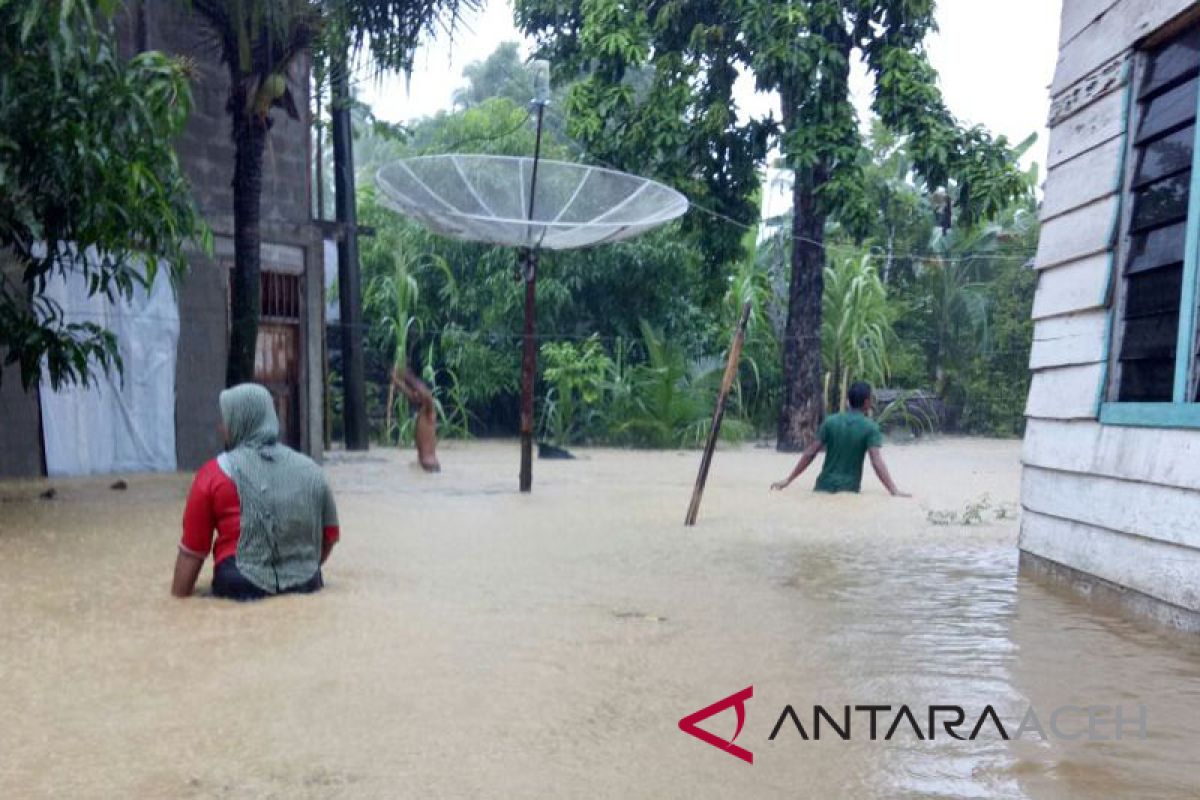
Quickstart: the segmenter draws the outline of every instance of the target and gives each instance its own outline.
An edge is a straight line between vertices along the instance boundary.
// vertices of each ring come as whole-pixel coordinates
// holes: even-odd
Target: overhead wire
[[[925,252],[890,252],[865,252],[866,257],[879,260],[918,260],[942,263],[960,263],[984,259],[991,261],[1028,262],[1036,253],[1020,254],[991,254],[944,258]],[[559,135],[565,143],[574,147],[583,158],[601,166],[618,171],[623,169],[589,152],[582,144],[566,133],[567,118],[552,104],[547,104],[546,111],[560,123]],[[768,220],[761,220],[752,226],[689,198],[689,207],[714,219],[747,232],[761,232],[768,224]],[[493,136],[468,138],[447,146],[445,153],[467,144],[484,143],[499,140],[513,134],[532,119],[532,114],[527,114],[522,120],[510,129]],[[833,248],[843,248],[849,250],[862,250],[859,246],[848,243],[818,241],[789,232],[786,238],[815,246],[826,252]],[[351,83],[356,89],[370,79],[379,80],[382,76],[377,72],[365,71]],[[494,65],[508,81],[517,81],[517,76],[501,64]],[[430,155],[433,150],[428,150],[418,155]]]
[[[916,260],[940,263],[962,263],[980,260],[1014,262],[1028,262],[1036,253],[1020,254],[977,254],[965,257],[942,257],[926,252],[905,252],[901,251],[877,252],[873,250],[862,255],[877,260]],[[624,171],[622,168],[592,153],[581,143],[566,133],[567,116],[552,104],[547,104],[545,111],[559,123],[558,133],[562,142],[574,148],[583,159],[599,166],[618,171]],[[762,220],[752,226],[688,197],[689,207],[711,218],[747,232],[760,232],[769,225],[769,220]],[[785,238],[815,246],[826,252],[833,248],[861,251],[860,246],[849,243],[819,241],[788,232]],[[467,143],[496,141],[510,135],[532,119],[532,114],[527,114],[523,120],[511,129],[491,137],[465,140],[451,145],[444,152],[448,152]],[[496,65],[501,74],[510,81],[516,81],[516,76],[502,65]]]
[[[867,253],[871,258],[928,260],[943,263],[954,263],[985,258],[992,260],[1027,261],[1034,256],[1034,252],[1027,255],[974,255],[969,257],[941,258],[929,253],[903,252],[892,251],[891,253]],[[768,225],[768,220],[762,220],[756,225],[750,225],[688,198],[689,206],[710,217],[748,232],[758,232]],[[582,144],[565,133],[566,117],[558,112],[557,107],[547,105],[547,111],[562,124],[562,136],[565,141],[575,147],[582,157],[609,169],[620,170],[621,168],[602,159],[589,152]],[[820,241],[805,237],[798,237],[789,231],[787,238],[816,246],[824,250],[835,247],[858,250],[862,248],[852,244]],[[512,78],[511,73],[505,73],[507,77]]]
[[[180,324],[184,319],[209,323],[220,322],[224,324],[228,318],[225,306],[191,306],[177,316],[164,314],[138,314],[136,318],[138,322],[148,321],[169,324]],[[571,332],[563,331],[542,331],[533,337],[540,341],[584,341],[591,339],[608,342],[629,341],[640,337],[635,332],[627,335]],[[518,343],[526,336],[523,331],[500,328],[476,328],[470,329],[458,327],[463,333],[481,336],[489,341],[509,340]],[[72,322],[84,320],[107,322],[111,320],[112,314],[106,312],[71,309],[66,309],[63,317],[69,317]],[[300,320],[263,315],[260,322],[278,325],[300,325]],[[338,328],[365,332],[371,329],[371,323],[344,324],[330,320],[329,324]],[[990,349],[986,355],[993,356],[1027,354],[1028,348],[1011,348],[1007,349]],[[781,335],[773,338],[778,341],[815,341],[821,337],[815,334],[792,336]],[[912,344],[935,345],[942,341],[935,337],[905,337],[905,341]]]

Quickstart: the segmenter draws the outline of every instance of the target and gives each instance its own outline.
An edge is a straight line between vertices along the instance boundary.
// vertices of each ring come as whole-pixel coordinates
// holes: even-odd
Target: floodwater
[[[129,476],[127,491],[110,491],[108,479],[55,481],[56,498],[38,499],[46,483],[0,483],[0,797],[292,798],[733,797],[1200,797],[1200,642],[1135,622],[1017,574],[1019,442],[946,439],[887,449],[894,475],[915,500],[890,499],[869,476],[863,496],[814,496],[809,475],[783,495],[766,491],[792,459],[753,446],[717,453],[698,528],[681,527],[699,454],[581,450],[579,461],[536,462],[534,495],[516,495],[518,457],[515,443],[443,444],[441,475],[423,475],[410,452],[334,456],[328,468],[339,499],[344,538],[328,566],[325,592],[239,605],[206,597],[210,568],[201,579],[202,596],[177,602],[167,592],[188,476]],[[972,724],[990,704],[1011,735],[1032,705],[1046,733],[1059,706],[1118,706],[1135,722],[1145,706],[1145,738],[1134,724],[1121,741],[1002,739],[990,723],[975,740],[919,740],[906,722],[889,741],[871,741],[863,718],[855,715],[850,742],[810,726],[817,703],[839,715],[845,705],[909,705],[923,728],[929,705],[961,705]],[[753,767],[678,730],[679,718],[752,685],[739,745],[755,753]],[[789,703],[807,728],[807,742],[789,721],[772,742],[771,731]],[[733,735],[735,713],[728,711],[703,725],[723,738]],[[1085,718],[1067,715],[1058,722],[1064,734],[1087,733]]]

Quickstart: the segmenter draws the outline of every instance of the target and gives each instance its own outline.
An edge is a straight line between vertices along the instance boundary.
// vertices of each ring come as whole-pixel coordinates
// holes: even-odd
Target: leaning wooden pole
[[[720,389],[694,489],[685,520],[685,526],[695,526],[701,501],[719,434],[730,391],[737,375],[741,352],[744,344],[745,334],[751,311],[751,305],[748,301],[744,306],[732,342],[725,371]]]

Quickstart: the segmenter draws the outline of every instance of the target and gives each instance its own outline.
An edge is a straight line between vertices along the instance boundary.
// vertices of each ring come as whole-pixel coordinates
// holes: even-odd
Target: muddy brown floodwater
[[[174,601],[167,592],[188,476],[129,476],[127,491],[110,491],[108,480],[55,481],[56,499],[38,499],[45,483],[0,484],[0,797],[132,798],[895,797],[1197,797],[1200,789],[1200,642],[1147,627],[1017,575],[1019,443],[947,439],[888,450],[893,472],[915,500],[892,500],[868,477],[863,496],[813,496],[811,476],[783,495],[766,491],[792,459],[753,446],[717,454],[698,528],[681,527],[699,454],[590,450],[575,461],[538,462],[533,496],[516,495],[517,447],[510,443],[443,444],[441,475],[423,475],[408,452],[332,457],[328,469],[339,498],[344,537],[328,568],[325,592],[243,606],[210,598]],[[809,728],[813,705],[909,705],[920,721],[930,705],[959,705],[974,719],[990,704],[1011,733],[1032,705],[1045,729],[1059,706],[1121,706],[1134,721],[1144,705],[1146,739],[1042,741],[1032,732],[1007,743],[989,725],[975,741],[919,740],[906,723],[890,741],[870,741],[864,718],[855,716],[849,742],[824,731],[820,741],[803,741],[793,725],[768,738],[788,703]],[[677,730],[679,718],[753,684],[740,744],[756,755],[753,767]],[[736,724],[731,710],[704,725],[727,738]],[[1065,715],[1058,724],[1068,736],[1086,732],[1086,719]]]

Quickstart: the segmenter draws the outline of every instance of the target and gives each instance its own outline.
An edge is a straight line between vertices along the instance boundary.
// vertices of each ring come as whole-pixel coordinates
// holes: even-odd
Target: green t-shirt
[[[882,446],[883,441],[882,432],[877,423],[858,411],[849,411],[828,417],[821,426],[818,434],[825,447],[824,465],[814,488],[818,491],[834,493],[847,491],[860,492],[864,459],[869,449]]]

